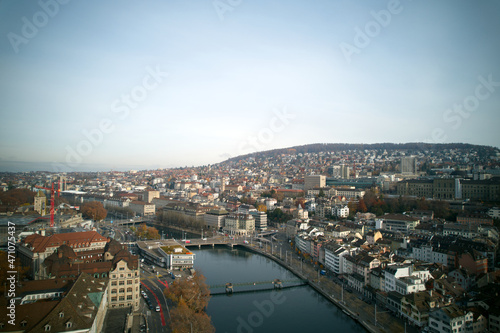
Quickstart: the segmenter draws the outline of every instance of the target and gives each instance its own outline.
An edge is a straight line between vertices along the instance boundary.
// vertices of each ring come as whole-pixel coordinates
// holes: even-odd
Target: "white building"
[[[252,215],[238,214],[233,213],[226,216],[225,223],[223,230],[232,235],[239,235],[252,234],[255,230],[255,220]]]
[[[425,285],[423,279],[420,278],[416,276],[407,276],[409,277],[404,277],[397,279],[396,280],[396,289],[395,291],[403,295],[425,290]]]
[[[349,209],[347,205],[343,205],[345,206],[335,206],[332,210],[334,215],[340,218],[347,218],[349,215]]]
[[[439,263],[444,265],[448,265],[448,256],[447,252],[438,248],[436,249],[429,245],[423,245],[419,247],[412,247],[412,257],[417,260],[432,263]]]
[[[385,280],[384,291],[387,292],[392,291],[396,291],[396,280],[401,278],[410,276],[412,273],[412,265],[398,265],[394,264],[386,267],[385,272]]]
[[[496,207],[492,207],[487,213],[489,216],[495,219],[500,219],[500,208]]]
[[[265,200],[265,204],[268,211],[270,211],[274,209],[276,204],[277,204],[277,200],[273,198],[268,198]]]
[[[345,273],[343,261],[343,257],[349,255],[353,255],[357,252],[358,248],[352,248],[335,244],[330,244],[325,247],[325,267],[336,274],[343,274]]]
[[[473,312],[466,312],[462,310],[455,304],[451,304],[451,305],[441,308],[435,311],[429,313],[429,327],[431,330],[431,332],[446,333],[453,332],[473,332]]]

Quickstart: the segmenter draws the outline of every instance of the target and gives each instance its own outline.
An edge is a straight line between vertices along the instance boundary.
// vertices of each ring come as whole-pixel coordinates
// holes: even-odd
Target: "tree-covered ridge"
[[[475,151],[481,159],[494,155],[500,150],[496,147],[463,143],[445,143],[441,144],[435,143],[430,143],[416,142],[414,143],[385,143],[363,144],[335,143],[320,143],[303,145],[252,153],[231,158],[226,161],[235,161],[252,157],[256,158],[261,157],[270,157],[285,154],[300,154],[311,153],[332,152],[372,150],[387,151],[404,151],[409,154],[414,154],[425,151],[432,151],[437,152],[447,150]]]

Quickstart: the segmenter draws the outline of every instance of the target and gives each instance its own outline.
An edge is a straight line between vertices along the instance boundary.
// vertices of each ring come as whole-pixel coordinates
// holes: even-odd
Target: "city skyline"
[[[247,153],[321,142],[371,143],[390,142],[467,143],[499,147],[496,126],[499,122],[500,88],[500,41],[495,37],[500,28],[500,4],[494,1],[475,3],[467,1],[424,2],[400,1],[318,1],[313,5],[298,1],[200,1],[187,3],[178,1],[123,2],[119,7],[114,3],[84,3],[45,0],[28,3],[5,1],[0,4],[0,61],[2,96],[0,103],[3,119],[0,128],[0,171],[25,171],[32,170],[65,171],[148,169],[212,164]]]

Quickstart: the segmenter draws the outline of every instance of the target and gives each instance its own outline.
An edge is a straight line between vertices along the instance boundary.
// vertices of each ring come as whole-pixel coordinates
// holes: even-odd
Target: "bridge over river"
[[[276,289],[285,289],[297,287],[306,285],[309,283],[305,280],[297,279],[284,280],[277,279],[270,281],[247,282],[239,283],[230,283],[215,285],[209,285],[211,295],[226,295],[236,293],[247,293],[251,292],[271,290]]]

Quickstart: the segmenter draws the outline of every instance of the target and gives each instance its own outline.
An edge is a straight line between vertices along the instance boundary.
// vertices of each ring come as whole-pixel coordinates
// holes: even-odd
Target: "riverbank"
[[[222,290],[227,282],[232,283],[235,290],[234,295],[215,296],[211,298],[207,311],[213,322],[218,332],[272,333],[279,332],[325,332],[335,328],[335,332],[343,332],[364,333],[366,329],[313,289],[305,285],[301,287],[290,288],[277,291],[272,287],[272,282],[279,278],[286,285],[296,285],[299,278],[289,270],[264,256],[247,250],[242,247],[236,246],[232,249],[228,246],[216,246],[212,248],[207,246],[200,249],[192,249],[196,256],[196,269],[205,275],[212,291]],[[263,285],[270,286],[270,290],[262,291],[257,290]],[[247,289],[250,292],[239,292]]]
[[[333,289],[332,286],[327,286],[328,283],[333,284],[335,283],[326,279],[321,280],[321,278],[316,282],[307,275],[300,271],[299,271],[298,267],[294,267],[281,259],[275,255],[270,254],[261,249],[249,244],[241,244],[240,246],[249,251],[263,256],[274,261],[281,266],[288,270],[301,279],[305,280],[311,287],[323,296],[329,301],[351,317],[355,321],[364,327],[367,331],[375,333],[390,332],[401,332],[404,328],[397,322],[397,318],[392,317],[386,313],[380,313],[380,318],[376,318],[378,323],[383,323],[383,327],[376,326],[374,322],[368,322],[374,319],[370,314],[375,312],[373,310],[368,312],[361,308],[371,307],[371,306],[351,295],[344,295],[347,300],[347,302],[335,297],[332,293]],[[356,312],[352,310],[356,308]]]

